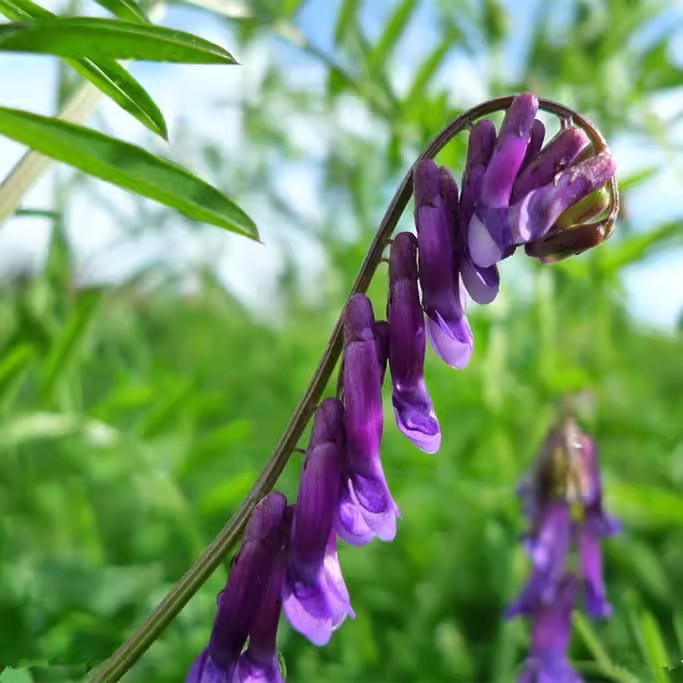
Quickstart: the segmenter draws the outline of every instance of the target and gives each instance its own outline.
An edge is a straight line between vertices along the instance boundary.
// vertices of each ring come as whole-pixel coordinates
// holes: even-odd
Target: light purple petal
[[[278,659],[276,655],[269,663],[258,663],[251,660],[247,654],[243,654],[240,658],[238,665],[231,683],[286,683],[280,671]]]
[[[493,266],[502,259],[506,244],[499,244],[492,236],[488,226],[493,222],[487,216],[486,224],[476,212],[471,219],[468,228],[468,246],[470,256],[474,265],[480,268],[487,268]],[[496,214],[491,215],[496,217],[498,222],[507,219],[507,210],[496,210]],[[501,216],[501,211],[505,212]]]
[[[329,642],[333,631],[342,623],[347,616],[355,616],[350,604],[349,594],[342,576],[333,533],[329,543],[324,562],[319,568],[317,576],[312,580],[304,580],[296,574],[296,569],[291,566],[283,587],[283,606],[285,614],[293,627],[316,645],[321,646]]]
[[[207,646],[194,661],[186,679],[186,683],[231,683],[232,679],[232,672],[227,673],[225,669],[217,666],[211,659],[208,653],[208,648]]]
[[[498,270],[495,265],[484,268],[477,267],[470,259],[463,259],[460,265],[460,274],[464,286],[474,301],[482,305],[490,303],[495,299],[498,293],[500,284],[500,278]]]
[[[440,447],[441,441],[441,435],[439,423],[434,411],[432,403],[423,380],[412,387],[402,387],[395,384],[392,395],[394,410],[398,427],[418,448],[428,453],[436,453]]]
[[[366,544],[373,540],[375,534],[366,521],[362,510],[351,493],[351,483],[347,478],[342,481],[338,500],[337,515],[335,521],[335,528],[338,536],[351,545],[361,546]]]
[[[459,369],[465,368],[469,362],[473,351],[473,334],[465,315],[454,316],[448,321],[443,318],[439,310],[426,310],[427,316],[427,335],[431,344],[440,357],[450,366]]]

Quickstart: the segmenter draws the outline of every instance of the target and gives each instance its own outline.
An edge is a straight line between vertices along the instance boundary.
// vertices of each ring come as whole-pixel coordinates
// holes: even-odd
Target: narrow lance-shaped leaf
[[[167,128],[163,115],[154,101],[138,81],[124,68],[113,60],[102,60],[95,62],[87,58],[77,60],[65,59],[66,63],[126,111],[155,133],[167,139]],[[0,12],[13,21],[19,21],[55,16],[31,0],[0,0]]]
[[[134,59],[189,63],[235,63],[235,59],[224,48],[192,34],[163,27],[125,22],[119,20],[83,17],[52,17],[21,23],[0,25],[0,50],[42,53],[71,58],[110,59]]]
[[[133,0],[96,0],[98,4],[110,11],[114,15],[119,18],[128,21],[143,23],[150,23],[140,6]]]
[[[102,290],[90,290],[81,293],[60,337],[56,340],[51,349],[45,363],[44,377],[42,389],[45,398],[49,398],[53,393],[58,381],[74,363],[86,332],[98,310],[102,295]]]
[[[377,42],[373,47],[369,57],[369,65],[372,71],[381,69],[385,66],[393,50],[403,34],[408,25],[413,13],[417,8],[416,0],[402,0],[398,5],[388,20],[382,33]]]
[[[84,172],[176,209],[193,219],[207,222],[258,240],[258,233],[253,221],[232,201],[215,188],[179,166],[153,155],[138,147],[71,123],[18,110],[0,107],[0,133],[28,146],[45,155],[74,166]]]

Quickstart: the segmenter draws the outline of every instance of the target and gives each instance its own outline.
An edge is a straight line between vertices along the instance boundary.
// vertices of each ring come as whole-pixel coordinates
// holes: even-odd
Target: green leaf
[[[40,153],[71,165],[84,172],[176,209],[196,220],[206,222],[258,240],[258,232],[253,222],[235,203],[213,187],[179,166],[153,155],[138,147],[71,123],[22,111],[0,107],[0,133],[31,147]]]
[[[107,9],[115,16],[123,20],[140,23],[149,23],[149,20],[137,3],[132,0],[96,0],[97,3]]]
[[[408,25],[413,13],[417,8],[416,0],[403,0],[398,5],[386,24],[383,32],[369,55],[369,65],[372,71],[381,69],[388,61],[391,53],[400,39]]]
[[[414,106],[419,106],[423,105],[422,98],[430,82],[437,72],[444,59],[450,50],[454,43],[454,37],[448,34],[435,48],[418,67],[406,99],[407,103]]]
[[[131,74],[114,60],[101,60],[97,62],[85,58],[77,60],[65,59],[66,63],[144,125],[162,138],[167,139],[167,128],[163,115],[154,101],[147,92]],[[25,19],[37,19],[45,17],[54,17],[54,15],[30,0],[0,0],[0,12],[13,21],[21,21]]]
[[[71,313],[67,321],[62,334],[56,341],[46,361],[45,375],[42,389],[45,397],[51,396],[59,379],[64,375],[73,364],[77,357],[87,330],[93,320],[98,309],[102,296],[102,290],[88,290],[79,293],[75,308]]]
[[[0,25],[0,50],[42,53],[71,58],[110,59],[134,59],[189,63],[235,63],[235,59],[223,48],[206,40],[188,33],[162,27],[124,22],[118,20],[83,17],[51,17],[29,22]]]
[[[659,166],[651,166],[620,178],[618,184],[620,193],[623,193],[651,179],[661,170]]]
[[[658,250],[671,248],[676,245],[683,244],[683,227],[680,221],[666,223],[646,232],[627,237],[618,242],[611,244],[609,248],[602,251],[600,264],[601,270],[606,273],[614,273],[633,263],[641,261]]]
[[[18,669],[7,668],[0,673],[0,683],[32,683],[33,679],[29,670],[24,668]]]
[[[572,616],[572,620],[577,634],[593,657],[601,672],[611,680],[620,683],[638,683],[636,677],[619,666],[614,663],[605,649],[591,623],[580,612],[575,611]]]
[[[4,353],[0,365],[0,398],[3,398],[6,392],[11,388],[13,381],[28,365],[34,356],[35,350],[30,344],[22,343],[14,345]]]
[[[648,611],[644,611],[640,618],[638,640],[645,659],[648,663],[654,680],[658,683],[670,683],[671,679],[668,672],[669,659],[663,637],[660,628],[652,614]]]
[[[349,32],[350,28],[355,20],[360,4],[361,0],[343,0],[337,15],[334,31],[334,40],[336,45],[342,42],[345,37]]]

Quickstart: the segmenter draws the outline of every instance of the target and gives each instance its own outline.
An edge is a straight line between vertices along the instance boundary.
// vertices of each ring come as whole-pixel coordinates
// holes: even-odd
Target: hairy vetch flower
[[[427,334],[434,349],[446,363],[455,368],[464,368],[468,364],[473,348],[473,335],[464,311],[464,297],[459,286],[459,278],[454,277],[454,258],[448,210],[441,192],[441,171],[432,160],[422,160],[415,165],[413,176],[415,201],[415,219],[418,243],[419,277],[422,288],[422,304],[427,317]]]
[[[574,607],[576,591],[576,578],[565,574],[560,581],[555,599],[551,602],[540,605],[531,613],[532,633],[530,653],[523,671],[518,679],[519,683],[581,683],[582,679],[571,666],[567,658],[567,652],[571,636],[571,613]]]
[[[493,151],[489,151],[496,132],[491,123],[482,121],[473,127],[468,152],[468,168],[464,179],[461,218],[471,264],[480,270],[480,276],[520,245],[532,245],[526,252],[549,261],[589,248],[604,238],[603,226],[590,226],[582,230],[581,223],[573,224],[570,229],[560,225],[562,214],[601,188],[615,175],[614,159],[605,151],[595,154],[584,133],[576,127],[565,128],[538,152],[544,136],[543,126],[535,118],[539,103],[533,95],[523,94],[515,97],[504,118]],[[466,286],[475,300],[485,302],[495,295],[495,288],[477,288],[476,270],[468,265],[461,269]],[[593,202],[581,219],[597,215],[598,203]]]
[[[280,592],[285,570],[287,519],[287,501],[281,493],[271,493],[257,505],[248,524],[241,549],[234,559],[226,586],[217,598],[217,612],[209,643],[192,665],[186,683],[279,683],[283,681],[278,666],[275,639],[281,606]],[[241,653],[248,638],[249,648]]]
[[[534,644],[525,675],[538,677],[521,677],[520,681],[561,681],[560,672],[569,681],[582,680],[562,663],[556,671],[549,662],[564,662],[562,654],[567,646],[559,647],[556,642],[544,638],[543,631],[551,632],[554,623],[558,633],[563,632],[560,606],[581,587],[584,592],[586,610],[591,617],[607,617],[611,612],[603,579],[600,539],[620,531],[620,524],[603,510],[601,477],[594,440],[581,432],[575,421],[565,418],[547,437],[529,476],[520,488],[531,527],[524,540],[532,565],[531,575],[520,595],[506,610],[506,617],[524,613],[534,621]],[[568,568],[571,550],[578,552],[578,579]],[[562,642],[568,642],[570,604],[567,608],[566,637]]]
[[[345,457],[344,410],[342,403],[336,397],[323,400],[316,413],[312,433],[292,520],[290,552],[286,579],[283,586],[283,601],[284,611],[292,626],[317,645],[326,645],[334,631],[347,616],[355,616],[350,604],[349,594],[343,579],[337,553],[334,525],[341,475]]]
[[[452,210],[450,219],[457,246],[457,261],[456,268],[466,289],[474,301],[480,304],[486,304],[492,302],[498,294],[500,281],[497,265],[481,268],[472,260],[468,240],[468,230],[476,207],[480,201],[481,191],[484,176],[496,143],[496,133],[494,124],[486,119],[475,123],[470,132],[466,165],[462,181],[462,191],[458,215]],[[447,207],[453,207],[457,198],[457,188],[455,199],[453,195],[452,185],[442,174],[442,193],[448,187]],[[534,140],[538,138],[538,131]]]
[[[371,303],[365,295],[357,294],[349,300],[344,313],[344,327],[345,345],[343,361],[344,423],[347,442],[346,459],[341,481],[337,519],[337,534],[347,542],[357,545],[366,544],[376,536],[385,541],[393,540],[396,533],[396,521],[399,511],[388,489],[380,458],[380,445],[383,428],[383,417],[381,387],[382,373],[380,365],[375,321]]]
[[[389,360],[392,383],[392,400],[398,427],[416,446],[426,452],[433,453],[439,449],[441,440],[440,429],[424,379],[425,335],[424,317],[419,297],[417,266],[417,240],[411,233],[403,232],[395,236],[391,249],[389,268],[389,295],[387,311],[389,342]]]

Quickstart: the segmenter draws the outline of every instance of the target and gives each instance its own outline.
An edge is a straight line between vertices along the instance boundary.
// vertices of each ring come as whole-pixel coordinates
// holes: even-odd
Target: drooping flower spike
[[[528,93],[492,101],[463,114],[437,137],[427,153],[434,154],[455,132],[471,129],[461,192],[451,171],[425,158],[417,162],[392,203],[358,278],[359,290],[369,282],[406,201],[412,179],[417,237],[401,232],[394,239],[390,257],[387,321],[376,321],[370,301],[364,294],[351,295],[343,314],[343,356],[336,398],[325,399],[313,409],[338,357],[339,327],[315,376],[310,390],[274,457],[282,466],[312,412],[316,413],[296,503],[290,507],[282,494],[271,493],[255,508],[218,605],[210,642],[191,666],[187,683],[284,683],[277,656],[276,637],[281,610],[295,629],[316,645],[325,645],[347,617],[355,617],[337,554],[337,536],[354,545],[395,538],[399,510],[389,491],[380,457],[383,422],[382,388],[387,365],[391,373],[393,409],[398,427],[421,450],[434,453],[441,444],[441,431],[424,379],[425,338],[443,360],[456,369],[467,367],[475,344],[466,314],[466,294],[479,304],[492,303],[500,289],[498,262],[511,256],[519,246],[542,262],[553,262],[595,246],[611,234],[619,205],[614,162],[601,135],[578,113]],[[523,614],[532,622],[531,651],[518,680],[522,683],[579,683],[581,679],[567,661],[572,611],[580,594],[589,615],[602,618],[611,612],[603,575],[601,541],[621,528],[603,508],[601,476],[594,442],[569,420],[552,431],[522,491],[530,528],[523,541],[532,566],[528,582],[507,610],[507,616]],[[562,130],[544,146],[545,126],[535,117],[540,108],[562,117]],[[499,130],[481,115],[508,107]]]
[[[347,443],[345,465],[342,472],[337,519],[337,534],[352,545],[364,545],[376,537],[387,542],[396,536],[396,518],[400,512],[392,497],[386,482],[380,458],[380,444],[383,430],[382,383],[383,370],[380,366],[375,321],[371,303],[367,297],[359,294],[349,299],[344,314],[344,326],[345,346],[343,362],[344,425]]]
[[[392,383],[392,400],[398,427],[417,447],[426,452],[433,453],[439,449],[441,440],[440,428],[424,380],[425,335],[424,317],[419,297],[417,267],[417,241],[413,234],[402,232],[396,236],[392,244],[389,268],[389,293],[388,308],[389,360]]]
[[[574,596],[580,589],[584,596],[586,611],[593,618],[609,617],[612,608],[607,600],[602,571],[601,539],[620,530],[620,524],[604,511],[602,501],[602,483],[594,441],[582,433],[574,419],[564,418],[551,430],[529,475],[520,487],[525,512],[530,522],[530,530],[523,540],[532,564],[531,576],[518,598],[510,604],[506,611],[507,617],[523,614],[531,618],[533,623],[532,653],[519,683],[558,680],[578,681],[582,680],[566,664],[564,653],[569,637],[569,614],[574,604]],[[570,555],[574,549],[578,554],[578,578],[570,570]],[[565,604],[571,594],[571,605]]]

